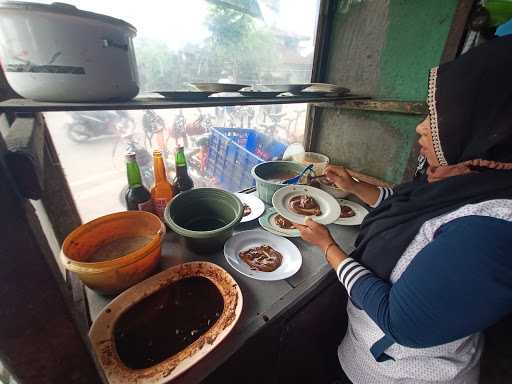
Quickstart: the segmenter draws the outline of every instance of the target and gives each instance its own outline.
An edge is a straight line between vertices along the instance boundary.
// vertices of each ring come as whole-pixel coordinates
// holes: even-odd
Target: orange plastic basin
[[[104,216],[82,225],[69,234],[63,244],[60,254],[61,261],[66,268],[72,272],[76,273],[83,283],[92,289],[104,294],[115,294],[141,281],[150,275],[156,266],[161,255],[161,244],[165,231],[165,226],[156,215],[141,211],[125,211]]]

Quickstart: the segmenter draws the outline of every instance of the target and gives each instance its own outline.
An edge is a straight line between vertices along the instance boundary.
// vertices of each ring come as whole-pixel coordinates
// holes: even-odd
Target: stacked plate
[[[368,213],[367,209],[358,203],[344,199],[336,199],[328,193],[324,191],[310,186],[298,185],[292,185],[283,188],[277,191],[272,198],[273,208],[267,209],[264,215],[259,218],[260,225],[266,230],[274,234],[286,237],[299,237],[300,233],[296,228],[286,229],[279,226],[276,219],[279,215],[285,219],[293,223],[304,224],[306,219],[310,218],[323,225],[333,224],[344,225],[360,225],[365,217]],[[292,209],[290,203],[292,199],[296,199],[301,196],[309,196],[318,204],[321,214],[314,216],[310,216],[298,213]]]
[[[260,229],[239,232],[229,239],[224,245],[224,254],[230,266],[243,275],[259,280],[269,281],[285,279],[293,275],[302,267],[302,256],[297,246],[283,237],[300,237],[299,231],[294,228],[283,228],[278,225],[276,219],[280,215],[284,219],[294,223],[303,224],[308,217],[322,224],[359,225],[368,212],[364,207],[352,201],[341,199],[336,199],[326,192],[313,187],[301,185],[291,185],[278,190],[274,195],[272,199],[273,206],[265,211],[265,205],[256,195],[236,194],[249,209],[243,221],[250,221],[259,217],[259,223],[266,232]],[[269,247],[280,254],[282,259],[278,267],[270,271],[264,271],[253,268],[242,258],[244,252],[253,251],[260,247]],[[319,208],[320,214],[313,216],[303,215],[291,208],[291,201],[304,196],[312,197]]]
[[[287,237],[300,237],[300,232],[295,228],[286,229],[279,226],[276,219],[279,217],[279,213],[277,212],[275,208],[270,208],[266,210],[264,215],[259,218],[259,222],[262,228],[263,228],[269,232],[280,236]]]
[[[154,91],[154,93],[157,93],[166,98],[187,101],[191,101],[207,99],[211,95],[215,92],[191,91]]]
[[[302,264],[302,257],[298,248],[288,240],[274,234],[258,229],[239,232],[229,239],[224,246],[224,255],[230,266],[243,275],[259,280],[270,281],[286,279],[296,273],[300,268]],[[240,257],[240,253],[256,247],[262,246],[269,246],[282,255],[282,260],[278,268],[272,271],[264,271],[253,269]],[[243,217],[242,222],[248,222],[260,218],[260,223],[263,218],[268,216],[268,214],[260,217],[265,211],[265,204],[256,195],[241,193],[234,194],[240,199],[243,204],[247,214]]]
[[[336,200],[326,192],[310,186],[302,185],[291,185],[284,188],[279,189],[274,195],[272,199],[272,204],[279,214],[293,223],[303,224],[308,217],[323,225],[327,225],[336,221],[339,217],[341,212],[341,208]],[[310,197],[319,205],[320,214],[316,215],[312,215],[302,214],[291,208],[291,201],[304,196]]]
[[[252,88],[257,91],[270,91],[282,93],[288,93],[297,94],[312,85],[308,83],[306,84],[266,84],[253,86]]]
[[[309,96],[313,97],[318,96],[339,96],[337,95],[348,93],[348,89],[333,84],[319,83],[291,84],[266,84],[250,86],[243,84],[219,83],[199,83],[191,83],[189,84],[197,90],[193,91],[153,91],[166,98],[187,101],[199,100],[208,98],[211,94],[240,93],[242,96],[264,98],[273,98],[281,95],[286,96],[294,95]],[[225,95],[229,97],[234,95]]]
[[[200,91],[207,92],[217,93],[232,92],[237,92],[243,88],[248,87],[248,85],[241,84],[221,83],[189,83],[194,87]]]
[[[334,84],[322,83],[311,83],[308,88],[304,89],[304,92],[319,92],[326,93],[343,94],[348,93],[351,91],[348,89]]]

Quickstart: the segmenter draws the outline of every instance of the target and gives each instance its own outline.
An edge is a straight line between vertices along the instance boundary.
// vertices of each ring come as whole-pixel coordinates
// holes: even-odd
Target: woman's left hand
[[[305,225],[302,225],[294,223],[294,227],[298,229],[303,240],[311,244],[320,247],[323,251],[329,244],[334,243],[334,241],[330,233],[326,227],[320,224],[309,218],[305,221]]]

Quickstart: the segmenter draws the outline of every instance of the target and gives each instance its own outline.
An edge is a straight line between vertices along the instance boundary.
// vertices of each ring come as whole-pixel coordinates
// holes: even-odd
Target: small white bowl
[[[298,153],[292,156],[292,160],[300,163],[306,166],[312,164],[313,164],[313,170],[315,175],[319,176],[325,173],[325,169],[329,162],[329,157],[319,153],[311,152],[301,152],[303,153]]]
[[[343,198],[349,195],[350,193],[340,188],[338,188],[334,186],[329,185],[325,183],[325,179],[317,179],[319,186],[320,184],[320,189],[321,189],[328,193],[336,199]]]

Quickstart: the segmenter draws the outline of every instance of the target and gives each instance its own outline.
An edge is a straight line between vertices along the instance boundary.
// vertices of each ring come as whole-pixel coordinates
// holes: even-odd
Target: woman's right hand
[[[338,187],[350,193],[354,193],[354,190],[357,183],[348,173],[344,167],[339,165],[330,165],[326,167],[325,172],[327,179],[332,182]]]
[[[336,186],[346,191],[355,195],[368,205],[373,206],[378,200],[380,195],[380,191],[377,186],[361,181],[354,180],[343,166],[329,165],[325,170],[325,174],[330,181],[335,183]]]

